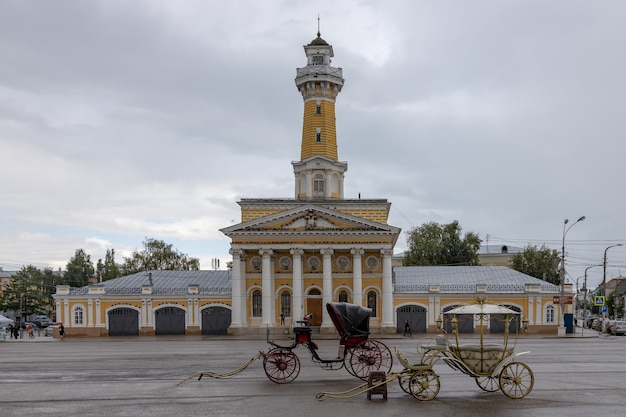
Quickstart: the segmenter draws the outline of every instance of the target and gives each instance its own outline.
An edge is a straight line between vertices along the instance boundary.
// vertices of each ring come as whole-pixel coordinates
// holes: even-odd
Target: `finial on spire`
[[[320,25],[320,16],[318,12],[318,29],[317,36],[319,37],[321,36]]]

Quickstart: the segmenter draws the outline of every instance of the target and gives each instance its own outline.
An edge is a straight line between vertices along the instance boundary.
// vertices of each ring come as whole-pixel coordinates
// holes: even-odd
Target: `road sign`
[[[553,296],[553,304],[573,304],[573,296]]]
[[[600,313],[608,313],[608,306],[604,305],[605,306],[601,306],[600,311]]]
[[[605,306],[605,296],[594,296],[594,306]]]

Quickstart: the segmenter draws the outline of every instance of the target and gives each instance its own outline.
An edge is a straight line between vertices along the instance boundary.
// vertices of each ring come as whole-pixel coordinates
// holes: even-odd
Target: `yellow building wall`
[[[108,311],[117,308],[132,308],[140,312],[139,317],[139,335],[155,335],[154,329],[155,321],[154,312],[164,306],[177,306],[186,311],[186,334],[201,334],[202,309],[208,306],[220,305],[228,308],[232,307],[231,297],[207,297],[195,295],[164,297],[120,297],[101,295],[97,297],[80,297],[72,296],[61,299],[56,312],[58,322],[63,323],[67,337],[108,336]],[[73,315],[74,307],[83,307],[84,315],[82,324],[75,324]],[[152,300],[152,310],[145,310],[142,314],[142,307],[147,299]],[[98,315],[95,309],[99,309],[100,323],[96,322]],[[197,314],[194,307],[195,300],[197,300],[198,309]],[[58,329],[52,335],[58,337]],[[192,302],[190,309],[189,298]],[[144,315],[150,315],[149,319]]]

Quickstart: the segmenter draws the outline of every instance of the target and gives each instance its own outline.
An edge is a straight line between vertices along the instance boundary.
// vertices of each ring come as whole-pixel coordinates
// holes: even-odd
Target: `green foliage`
[[[66,285],[73,287],[81,287],[87,285],[92,277],[94,277],[95,270],[90,256],[82,249],[77,249],[74,255],[66,265],[63,281]]]
[[[24,317],[45,311],[50,303],[51,283],[47,280],[54,279],[54,273],[49,268],[42,271],[31,265],[21,268],[1,293],[0,302],[0,310],[11,310]]]
[[[521,252],[515,254],[512,258],[512,268],[523,273],[546,281],[558,285],[560,284],[560,275],[558,267],[560,260],[559,254],[556,250],[548,248],[544,245],[540,248],[533,245],[529,245]]]
[[[121,267],[124,275],[127,275],[148,270],[199,270],[200,264],[199,259],[181,253],[170,244],[165,243],[164,241],[148,238],[144,242],[144,250],[140,251],[134,250],[130,258],[125,258]]]
[[[104,281],[120,277],[121,273],[120,267],[116,264],[115,259],[115,249],[108,249],[106,253],[104,262],[99,258],[96,269],[99,280]]]
[[[407,266],[454,265],[479,265],[478,251],[480,247],[480,240],[478,234],[469,231],[462,238],[462,229],[457,220],[451,223],[443,225],[433,222],[426,223],[407,232],[408,249],[403,260],[403,265]]]

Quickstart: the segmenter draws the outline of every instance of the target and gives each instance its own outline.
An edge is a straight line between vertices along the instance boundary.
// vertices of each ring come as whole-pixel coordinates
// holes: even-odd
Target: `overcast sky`
[[[240,222],[240,198],[293,198],[294,180],[291,162],[299,159],[303,103],[294,83],[297,68],[307,65],[303,46],[315,38],[320,14],[322,37],[334,47],[333,65],[343,68],[345,84],[336,104],[339,159],[348,162],[345,198],[387,198],[392,204],[389,224],[403,228],[395,252],[406,249],[406,231],[427,222],[448,223],[457,219],[465,232],[477,232],[485,243],[525,247],[530,244],[561,249],[564,219],[587,218],[566,233],[567,278],[575,282],[589,265],[601,264],[606,247],[626,241],[624,169],[626,128],[626,57],[624,53],[626,2],[618,0],[430,1],[154,1],[7,1],[0,2],[0,266],[9,271],[29,264],[62,268],[80,247],[96,262],[112,247],[119,262],[148,237],[170,242],[181,252],[200,258],[202,269],[210,269],[213,257],[228,261],[229,240],[218,229]],[[626,273],[626,246],[609,249],[607,278]],[[589,287],[601,282],[603,267],[589,269]]]

